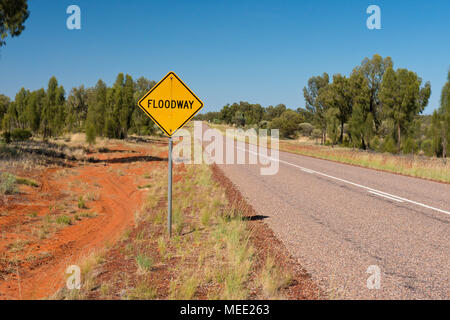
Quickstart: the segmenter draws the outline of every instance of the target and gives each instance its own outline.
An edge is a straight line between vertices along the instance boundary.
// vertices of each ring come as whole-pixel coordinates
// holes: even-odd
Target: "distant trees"
[[[15,95],[15,100],[11,102],[4,96],[0,100],[0,129],[9,134],[13,129],[20,129],[32,131],[38,133],[41,127],[42,112],[43,106],[47,97],[45,90],[43,89],[31,92],[23,88]]]
[[[384,152],[411,154],[419,152],[432,156],[447,157],[450,137],[450,70],[447,81],[442,89],[440,106],[431,117],[420,115],[428,103],[432,88],[428,82],[422,84],[422,80],[415,72],[405,69],[394,69],[392,60],[375,55],[370,59],[366,58],[347,76],[336,74],[331,79],[327,73],[310,78],[303,92],[305,107],[294,111],[283,104],[265,107],[244,101],[225,105],[220,111],[197,115],[196,119],[249,128],[280,129],[280,137],[295,138],[299,134],[320,140],[322,144],[341,145]],[[156,82],[142,77],[134,81],[130,75],[120,73],[110,88],[100,78],[94,87],[79,86],[71,89],[68,95],[54,76],[50,79],[46,88],[33,91],[21,88],[12,101],[4,95],[0,95],[0,129],[9,137],[24,138],[27,130],[46,139],[67,132],[85,132],[87,143],[94,144],[97,136],[124,139],[130,134],[147,135],[156,133],[160,129],[137,106],[137,101],[154,86]]]
[[[366,58],[347,76],[336,74],[331,77],[326,73],[311,77],[303,90],[305,108],[299,108],[295,111],[287,108],[284,104],[263,108],[259,105],[242,102],[224,106],[220,112],[197,115],[197,119],[229,124],[234,126],[279,129],[281,137],[293,138],[300,134],[316,139],[320,138],[320,144],[340,144],[366,150],[374,150],[383,152],[411,154],[421,152],[427,155],[447,156],[450,137],[450,71],[441,95],[441,107],[431,116],[420,115],[428,103],[431,92],[430,82],[423,83],[421,78],[415,72],[405,69],[394,69],[394,63],[390,57],[384,58],[376,54],[371,58]]]
[[[29,15],[27,0],[0,0],[0,47],[6,44],[4,40],[9,34],[11,37],[15,37],[21,34],[21,33],[25,28],[24,23]]]
[[[303,114],[288,108],[282,104],[265,108],[258,104],[252,104],[248,102],[240,101],[242,102],[225,105],[220,112],[211,112],[204,114],[200,114],[196,116],[196,120],[202,120],[212,122],[219,122],[240,127],[267,128],[273,128],[280,129],[280,135],[283,137],[295,137],[300,128],[300,124],[306,120]],[[313,130],[311,129],[309,133]]]
[[[393,151],[392,140],[396,143],[396,152],[401,152],[403,141],[405,144],[404,149],[413,150],[417,144],[416,137],[407,137],[415,130],[411,129],[416,118],[424,109],[428,102],[431,92],[431,87],[428,82],[421,88],[422,81],[414,72],[404,69],[393,70],[393,62],[390,57],[384,58],[375,54],[371,59],[365,57],[360,66],[356,67],[348,78],[339,74],[334,75],[331,84],[327,74],[309,79],[308,86],[304,88],[304,93],[306,108],[313,114],[315,127],[322,131],[322,144],[326,141],[327,133],[332,145],[336,143],[336,134],[339,133],[339,142],[343,144],[345,133],[351,145],[365,149],[372,149]],[[336,118],[339,123],[338,133],[336,127]]]
[[[153,123],[137,106],[137,101],[149,90],[154,86],[155,82],[142,77],[135,82],[130,75],[119,73],[113,86],[109,87],[100,79],[94,87],[86,88],[82,85],[71,89],[66,99],[64,87],[59,85],[57,80],[54,76],[49,80],[47,88],[34,91],[27,90],[23,87],[16,95],[14,101],[10,101],[8,97],[0,94],[0,130],[10,136],[11,132],[16,129],[26,130],[36,135],[41,135],[45,139],[59,135],[65,132],[85,132],[87,142],[93,145],[97,136],[105,136],[111,138],[126,138],[129,133],[146,134],[156,133],[158,129]]]
[[[272,106],[267,107],[265,111],[264,119],[270,121],[275,118],[279,118],[287,109],[285,105],[284,104],[280,104],[274,107]]]
[[[196,116],[196,119],[199,119],[211,122],[215,120],[232,125],[241,126],[258,126],[263,120],[266,111],[261,105],[257,104],[250,104],[250,103],[241,101],[241,102],[230,105],[228,104],[224,106],[220,112],[212,112],[205,114],[200,114]]]
[[[280,116],[273,119],[270,124],[270,129],[280,129],[280,136],[287,137],[291,138],[295,136],[300,127],[300,125],[304,120],[302,116],[298,113],[292,110],[285,110]]]

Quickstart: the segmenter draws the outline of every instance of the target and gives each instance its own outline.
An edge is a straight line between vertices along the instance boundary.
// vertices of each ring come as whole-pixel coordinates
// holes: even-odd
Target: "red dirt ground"
[[[152,148],[158,145],[126,143],[108,146],[109,150],[104,153],[95,153],[88,155],[98,163],[71,162],[71,168],[50,168],[42,170],[12,172],[20,176],[32,178],[39,183],[40,187],[21,186],[19,194],[0,197],[0,299],[36,299],[48,297],[64,285],[66,268],[73,264],[79,264],[82,258],[92,252],[115,242],[122,233],[134,223],[134,212],[142,206],[144,192],[137,187],[150,183],[145,177],[152,169],[156,161],[163,161],[167,155]],[[63,215],[70,217],[73,223],[64,227],[57,224],[53,233],[46,239],[41,239],[36,234],[47,215],[53,219]],[[91,194],[86,201],[86,209],[79,209],[78,204],[79,195]],[[96,213],[96,217],[86,217],[75,219],[83,213]],[[18,240],[23,241],[17,250],[10,250]]]

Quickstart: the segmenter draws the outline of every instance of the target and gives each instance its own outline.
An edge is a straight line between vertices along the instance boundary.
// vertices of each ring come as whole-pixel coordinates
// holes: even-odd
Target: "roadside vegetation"
[[[293,284],[293,274],[279,266],[275,257],[269,255],[263,256],[251,241],[252,235],[244,215],[245,209],[238,203],[230,203],[222,186],[213,179],[211,168],[205,165],[191,165],[186,167],[182,166],[175,166],[175,180],[173,192],[173,236],[168,238],[166,229],[167,201],[167,178],[162,167],[149,173],[148,198],[143,208],[135,213],[135,227],[125,232],[120,242],[100,257],[95,265],[90,257],[85,263],[90,267],[82,267],[84,276],[81,290],[61,290],[54,298],[77,299],[228,299],[286,298],[287,288]]]
[[[319,144],[317,140],[309,137],[301,136],[294,139],[280,139],[279,144],[279,150],[312,157],[344,163],[368,168],[386,171],[399,174],[443,182],[450,182],[450,162],[443,162],[442,159],[417,155],[407,155],[376,152],[368,150],[364,150],[347,147],[339,146],[332,147]],[[210,127],[214,128],[225,134],[227,129],[233,129],[233,127],[226,125],[209,123]],[[270,148],[270,136],[267,143]],[[246,138],[247,143],[251,142]]]
[[[280,150],[319,158],[385,171],[443,182],[450,182],[450,163],[445,163],[441,160],[436,158],[428,158],[420,156],[400,155],[395,155],[387,153],[379,153],[353,149],[342,147],[336,147],[333,149],[329,147],[302,143],[297,143],[290,141],[280,143]]]

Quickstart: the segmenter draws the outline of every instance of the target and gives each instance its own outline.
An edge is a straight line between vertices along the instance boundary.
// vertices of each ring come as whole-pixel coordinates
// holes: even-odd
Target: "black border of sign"
[[[204,105],[203,103],[190,89],[173,71],[171,71],[162,79],[146,94],[138,101],[138,106],[165,132],[167,136],[171,137],[173,135],[189,121],[202,109]],[[201,105],[187,120],[176,129],[174,130],[172,134],[169,134],[165,128],[142,106],[141,107],[141,102],[151,94],[169,75],[172,75],[176,77],[180,82],[198,101]]]

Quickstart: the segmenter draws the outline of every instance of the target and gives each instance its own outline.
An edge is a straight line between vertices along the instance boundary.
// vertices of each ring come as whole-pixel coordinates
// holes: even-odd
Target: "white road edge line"
[[[450,212],[448,211],[437,208],[418,202],[397,196],[375,189],[358,184],[344,179],[339,178],[320,172],[303,167],[280,159],[276,159],[265,155],[260,153],[255,152],[235,146],[235,148],[242,151],[251,153],[268,159],[272,161],[277,161],[300,169],[303,171],[308,173],[320,175],[358,187],[370,191],[395,199],[410,203],[429,209],[449,215],[450,215]]]
[[[383,197],[384,197],[391,200],[399,202],[405,202],[399,199],[395,198],[379,193],[372,191],[368,191],[369,193]]]

